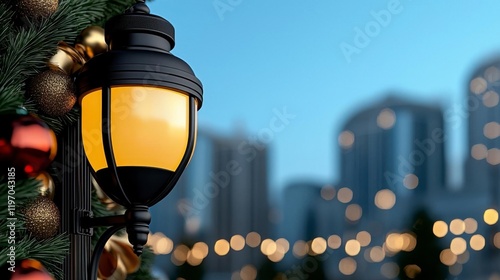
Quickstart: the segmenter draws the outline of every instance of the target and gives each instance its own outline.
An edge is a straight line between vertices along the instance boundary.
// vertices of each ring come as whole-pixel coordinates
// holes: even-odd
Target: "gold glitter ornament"
[[[26,90],[27,95],[33,99],[38,104],[38,108],[44,113],[50,116],[62,116],[69,112],[73,107],[76,101],[73,79],[64,72],[51,69],[49,69],[37,75],[28,82]]]
[[[99,54],[107,52],[108,48],[105,39],[105,32],[103,28],[98,26],[91,26],[84,29],[75,40],[75,48],[83,55],[88,59],[90,59]]]
[[[24,208],[23,212],[25,219],[25,224],[26,228],[31,234],[31,235],[40,240],[46,239],[52,237],[57,234],[59,228],[60,220],[60,213],[58,209],[53,201],[46,197],[38,197],[25,208]]]
[[[18,11],[21,15],[25,16],[31,19],[39,19],[46,18],[53,14],[58,8],[59,2],[58,0],[17,0],[16,6]]]

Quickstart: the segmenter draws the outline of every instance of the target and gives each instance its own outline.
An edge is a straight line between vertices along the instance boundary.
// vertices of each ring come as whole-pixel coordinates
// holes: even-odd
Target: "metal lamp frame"
[[[107,193],[115,202],[124,205],[127,209],[124,215],[93,218],[90,206],[91,193],[90,174],[94,172],[89,166],[85,157],[79,158],[77,166],[73,168],[74,159],[61,154],[60,159],[65,167],[62,178],[63,187],[60,195],[62,216],[62,230],[69,233],[71,242],[70,257],[64,262],[65,279],[97,279],[98,262],[106,243],[111,236],[122,228],[126,228],[135,253],[140,255],[147,240],[151,216],[148,209],[166,196],[174,187],[188,163],[194,150],[196,131],[196,115],[203,102],[202,84],[196,77],[188,64],[170,53],[175,44],[173,26],[163,18],[149,14],[149,9],[143,1],[138,2],[123,14],[110,19],[105,26],[106,38],[110,51],[92,58],[81,70],[76,81],[81,100],[85,94],[100,89],[102,93],[102,135],[105,157],[114,187],[115,195]],[[122,185],[117,169],[111,138],[111,88],[115,86],[150,86],[176,90],[184,93],[189,96],[189,121],[187,146],[180,163],[169,182],[163,182],[163,188],[145,201],[138,203],[128,196]],[[61,143],[72,150],[84,153],[81,138],[82,131],[75,127],[69,130]],[[90,238],[94,227],[109,227],[99,239],[90,258]]]

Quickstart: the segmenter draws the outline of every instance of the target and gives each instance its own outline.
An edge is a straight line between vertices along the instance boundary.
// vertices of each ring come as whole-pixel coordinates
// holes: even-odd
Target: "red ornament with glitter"
[[[32,177],[45,170],[55,157],[57,150],[57,141],[54,132],[40,119],[31,115],[10,114],[0,115],[0,167],[3,169],[13,167],[16,169],[16,175],[20,176],[24,175]]]

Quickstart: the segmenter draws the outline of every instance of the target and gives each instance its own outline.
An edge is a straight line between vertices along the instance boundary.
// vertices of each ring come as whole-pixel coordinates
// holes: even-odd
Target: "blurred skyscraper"
[[[474,192],[489,192],[495,199],[494,204],[498,207],[498,189],[500,186],[500,178],[499,174],[500,170],[500,111],[498,105],[499,101],[500,81],[500,60],[493,60],[480,66],[473,74],[468,83],[467,105],[468,115],[468,144],[469,154],[466,165],[466,190]]]
[[[413,201],[416,195],[435,192],[444,189],[446,172],[445,167],[445,154],[444,143],[446,137],[443,125],[443,118],[441,109],[436,106],[423,105],[391,97],[367,108],[356,114],[348,120],[338,138],[341,149],[340,165],[341,169],[341,185],[353,189],[353,201],[361,206],[367,218],[373,217],[380,209],[389,209],[394,206],[394,202],[402,207],[410,207],[409,202]]]
[[[205,130],[199,130],[195,152],[190,163],[172,193],[164,200],[152,208],[155,218],[151,225],[152,232],[162,232],[176,244],[184,243],[191,247],[194,242],[202,242],[209,247],[209,254],[203,261],[204,271],[212,273],[224,273],[213,277],[209,275],[206,279],[226,278],[226,274],[240,269],[247,264],[259,265],[263,258],[258,248],[250,248],[245,245],[245,238],[249,232],[255,232],[264,237],[269,236],[268,172],[267,146],[248,142],[244,136],[225,137],[211,133]],[[175,255],[176,246],[171,254],[157,256],[156,265],[172,273],[172,262],[179,264],[186,260],[175,260]],[[242,246],[243,250],[230,250],[226,252],[225,247],[230,245],[236,248]],[[231,238],[239,234],[230,244]],[[221,238],[225,241],[217,243]]]
[[[163,243],[166,248],[160,248],[160,250],[155,250],[157,254],[155,261],[156,266],[170,275],[175,271],[175,267],[172,261],[172,255],[168,254],[174,249],[173,246],[185,242],[199,241],[211,225],[209,202],[203,193],[203,185],[210,180],[209,175],[213,168],[214,160],[214,145],[216,136],[206,130],[200,129],[197,136],[196,150],[190,163],[179,180],[176,186],[167,197],[151,208],[153,218],[150,226],[151,232],[157,234],[156,243],[164,234],[167,241]],[[158,249],[159,246],[153,246],[153,249]]]
[[[293,244],[294,243],[299,240],[312,240],[318,232],[318,228],[317,205],[321,198],[320,193],[324,184],[306,181],[298,181],[289,184],[284,190],[284,203],[282,211],[283,217],[279,232],[280,237],[283,237]]]
[[[209,180],[205,184],[205,189],[210,189],[209,184],[218,185],[218,191],[213,191],[210,206],[210,219],[211,225],[207,228],[206,239],[209,244],[215,244],[220,239],[231,241],[233,249],[243,245],[241,237],[246,237],[249,232],[256,232],[263,238],[269,237],[269,213],[268,190],[268,155],[266,146],[256,143],[251,143],[243,137],[238,136],[229,138],[218,138],[214,143],[214,163],[212,171],[209,175]],[[229,272],[238,270],[248,264],[259,265],[264,258],[259,249],[246,247],[240,251],[232,250],[227,254],[219,256],[213,254],[208,257],[207,264],[212,271],[218,271]],[[217,244],[215,250],[219,249]]]
[[[481,204],[476,204],[479,211],[483,211],[488,208],[498,209],[500,205],[500,114],[499,106],[500,78],[500,58],[492,59],[481,65],[473,72],[468,83],[467,102],[468,124],[468,144],[469,154],[467,159],[465,172],[466,176],[464,191],[472,196],[484,199]],[[498,271],[495,265],[500,258],[497,250],[500,246],[499,225],[496,223],[490,227],[480,231],[488,241],[488,249],[482,255],[487,262],[483,262],[480,267],[485,271]]]

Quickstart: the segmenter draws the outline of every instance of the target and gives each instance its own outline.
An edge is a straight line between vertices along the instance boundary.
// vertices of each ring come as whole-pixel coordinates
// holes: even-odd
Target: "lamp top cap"
[[[172,24],[162,17],[150,14],[150,9],[143,1],[139,1],[122,14],[113,17],[106,22],[105,27],[105,39],[108,46],[115,36],[122,36],[123,34],[138,33],[147,33],[156,35],[165,38],[170,44],[172,50],[175,44],[175,30]]]

